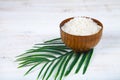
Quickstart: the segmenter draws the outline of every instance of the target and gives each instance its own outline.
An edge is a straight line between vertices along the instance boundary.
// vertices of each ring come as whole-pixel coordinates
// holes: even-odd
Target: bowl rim
[[[89,35],[82,35],[84,36],[78,35],[74,35],[66,32],[62,30],[62,26],[69,21],[74,18],[76,17],[73,17],[67,18],[62,21],[59,26],[61,31],[65,33],[66,34],[73,36],[80,37],[87,37],[94,36],[98,34],[103,31],[103,24],[98,20],[97,19],[85,16],[79,16],[81,17],[90,18],[91,19],[96,23],[100,26],[101,26],[101,29],[96,33]],[[100,24],[98,24],[98,23],[99,23]]]

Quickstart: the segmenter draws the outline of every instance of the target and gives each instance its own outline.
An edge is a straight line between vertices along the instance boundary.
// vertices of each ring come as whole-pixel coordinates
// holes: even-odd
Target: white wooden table
[[[102,39],[98,45],[96,46],[94,54],[87,72],[85,75],[81,75],[81,73],[75,75],[72,73],[63,80],[120,80],[120,0],[0,0],[0,80],[35,80],[37,75],[35,71],[27,76],[23,76],[23,75],[27,69],[25,68],[19,69],[17,68],[18,64],[18,63],[15,62],[15,56],[21,54],[26,50],[31,48],[34,44],[42,42],[49,39],[55,38],[60,36],[59,29],[59,24],[63,19],[74,16],[89,16],[95,18],[96,18],[101,21],[104,25],[104,30],[103,34]]]

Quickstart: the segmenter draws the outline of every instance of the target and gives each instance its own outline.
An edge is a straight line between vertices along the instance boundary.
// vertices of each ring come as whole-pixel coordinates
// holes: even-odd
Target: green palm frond
[[[43,80],[49,80],[49,79],[52,74],[56,75],[54,76],[54,80],[62,80],[63,77],[69,75],[70,73],[73,69],[74,68],[76,68],[75,73],[78,73],[79,72],[81,67],[83,66],[83,73],[84,75],[86,71],[90,61],[91,57],[92,57],[93,49],[90,50],[84,53],[76,53],[71,49],[65,46],[66,45],[62,42],[61,38],[58,38],[50,40],[43,42],[45,43],[35,44],[35,47],[34,45],[33,49],[28,50],[24,53],[16,57],[18,58],[15,60],[19,62],[19,68],[24,67],[31,66],[31,68],[24,74],[26,75],[28,74],[38,66],[40,66],[41,65],[42,67],[39,72],[37,78],[37,80],[39,80],[40,77]],[[43,67],[42,65],[40,64],[43,64]]]

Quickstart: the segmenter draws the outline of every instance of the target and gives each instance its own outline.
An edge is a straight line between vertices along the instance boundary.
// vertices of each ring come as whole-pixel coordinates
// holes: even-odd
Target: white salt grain
[[[66,23],[62,26],[62,30],[66,32],[67,33],[74,35],[84,36],[87,35],[91,35],[97,33],[101,28],[102,27],[96,24],[98,23],[95,23],[92,19],[83,17],[76,17],[70,20],[70,21]]]

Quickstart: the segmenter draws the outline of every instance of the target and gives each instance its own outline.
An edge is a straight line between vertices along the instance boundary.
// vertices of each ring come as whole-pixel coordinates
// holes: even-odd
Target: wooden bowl
[[[60,25],[60,32],[62,40],[65,44],[67,46],[72,49],[76,52],[83,52],[87,51],[92,48],[95,47],[100,40],[102,35],[103,27],[102,23],[99,21],[93,18],[90,18],[99,25],[101,26],[101,30],[100,28],[99,32],[96,33],[91,35],[84,36],[80,36],[74,35],[64,32],[61,28],[64,24],[74,18],[75,17],[71,17],[71,18],[66,19],[61,22]],[[86,17],[84,18],[88,18],[90,17]]]

